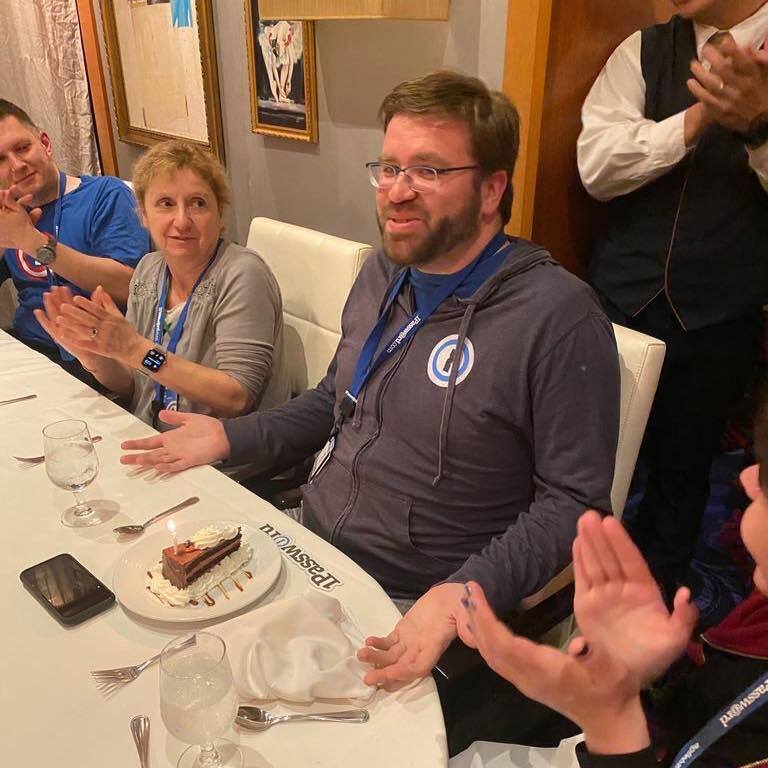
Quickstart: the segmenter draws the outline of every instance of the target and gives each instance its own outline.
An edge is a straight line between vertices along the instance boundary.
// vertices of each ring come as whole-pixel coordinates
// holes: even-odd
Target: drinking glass
[[[73,492],[76,504],[64,511],[61,517],[62,524],[71,527],[82,527],[100,524],[105,518],[104,511],[96,504],[87,504],[80,494],[98,475],[98,459],[86,423],[81,420],[70,419],[51,423],[43,428],[45,463],[46,471],[50,480],[56,485]]]
[[[232,726],[237,710],[238,702],[224,640],[210,632],[197,632],[195,645],[183,646],[188,637],[177,638],[166,645],[161,654],[160,665],[160,702],[162,718],[169,732],[181,741],[192,744],[180,757],[176,768],[242,768],[243,758],[240,749],[231,741],[219,738]]]

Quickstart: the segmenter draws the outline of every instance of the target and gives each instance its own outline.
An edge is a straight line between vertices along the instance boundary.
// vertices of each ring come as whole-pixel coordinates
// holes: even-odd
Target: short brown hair
[[[134,167],[132,180],[135,195],[141,208],[143,208],[146,194],[151,183],[157,176],[177,170],[189,169],[195,172],[211,187],[221,214],[231,203],[231,191],[224,167],[211,153],[187,141],[173,139],[159,143],[150,148],[139,160]]]
[[[518,153],[520,132],[518,111],[509,99],[500,92],[490,90],[480,79],[448,70],[440,70],[417,79],[406,81],[395,87],[383,100],[379,112],[385,130],[394,116],[400,113],[419,115],[443,115],[460,119],[467,124],[476,161],[486,175],[501,170],[507,171],[508,183],[499,205],[499,212],[505,225],[510,220],[513,195],[512,177]]]
[[[9,101],[4,99],[0,99],[0,121],[9,117],[14,117],[21,123],[32,130],[37,131],[38,129],[27,113],[21,108]]]

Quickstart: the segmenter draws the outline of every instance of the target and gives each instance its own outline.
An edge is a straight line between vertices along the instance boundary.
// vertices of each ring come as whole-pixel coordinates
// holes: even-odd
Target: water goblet
[[[188,645],[186,636],[173,640],[162,650],[160,662],[160,704],[162,718],[169,732],[181,741],[191,744],[180,757],[176,768],[242,768],[243,758],[240,750],[233,742],[220,738],[232,725],[237,711],[238,701],[224,641],[210,632],[197,632],[195,645]]]
[[[62,512],[61,521],[64,525],[71,527],[82,527],[100,524],[105,518],[104,513],[97,504],[87,504],[80,494],[98,475],[98,458],[86,423],[81,420],[70,419],[50,423],[43,428],[45,463],[47,475],[54,485],[73,492],[76,504]]]

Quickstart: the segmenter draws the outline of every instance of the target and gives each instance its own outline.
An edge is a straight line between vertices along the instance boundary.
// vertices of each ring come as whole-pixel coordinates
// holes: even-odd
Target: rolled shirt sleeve
[[[578,167],[582,182],[590,196],[603,201],[631,192],[659,177],[682,160],[687,153],[684,137],[684,111],[659,122],[644,118],[645,84],[641,68],[641,32],[638,31],[625,40],[613,53],[593,85],[582,108],[582,129],[577,146]]]

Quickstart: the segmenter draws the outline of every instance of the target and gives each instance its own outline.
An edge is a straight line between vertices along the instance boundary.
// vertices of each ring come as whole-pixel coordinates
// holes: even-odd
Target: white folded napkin
[[[345,613],[339,601],[330,596],[309,592],[277,601],[220,625],[214,630],[226,643],[238,693],[243,699],[280,700],[305,703],[318,699],[346,699],[369,700],[377,689],[363,683],[363,676],[370,667],[356,660],[356,652],[364,640],[358,629]]]

